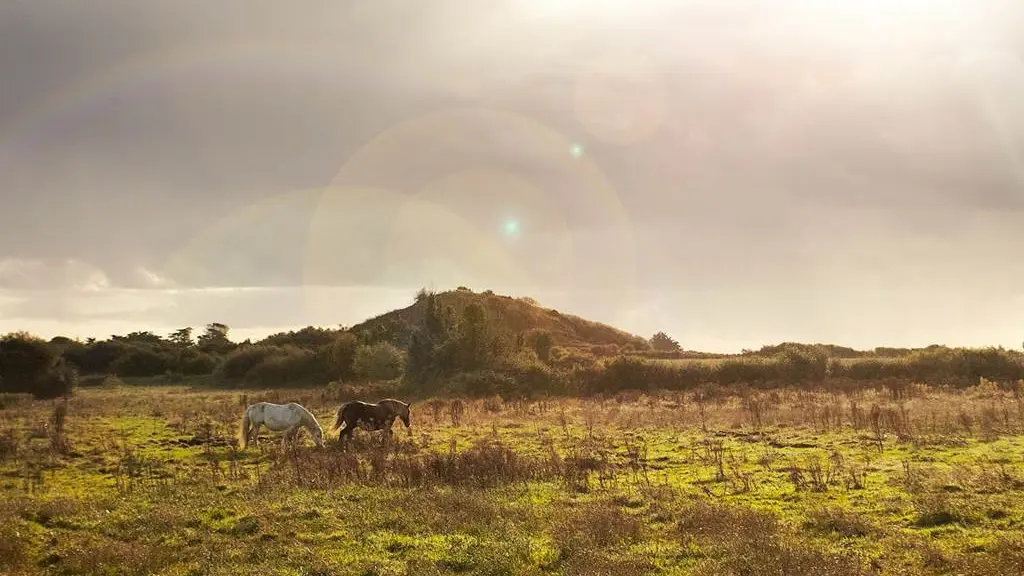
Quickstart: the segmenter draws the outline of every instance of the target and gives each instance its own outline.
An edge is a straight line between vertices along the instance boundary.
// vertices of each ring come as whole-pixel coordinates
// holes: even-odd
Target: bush
[[[523,350],[505,361],[502,371],[510,378],[512,382],[505,382],[501,389],[494,391],[507,398],[528,398],[537,395],[556,395],[565,393],[567,389],[565,379],[562,375],[543,362],[532,350]]]
[[[77,374],[73,369],[67,366],[59,365],[58,367],[46,373],[37,380],[34,388],[31,392],[38,399],[48,399],[57,398],[71,394],[77,381]]]
[[[272,356],[282,354],[282,349],[276,346],[260,345],[242,345],[229,353],[219,368],[224,378],[231,380],[239,380],[245,378],[249,371]]]
[[[828,352],[823,347],[795,344],[786,344],[773,356],[777,364],[779,377],[788,382],[798,383],[807,382],[819,382],[825,379],[829,362]]]
[[[594,354],[573,348],[554,347],[551,354],[551,366],[560,370],[573,370],[597,368],[598,361]]]
[[[293,346],[288,346],[279,349],[274,353],[265,357],[261,361],[246,372],[244,379],[246,383],[262,386],[275,386],[308,384],[321,379],[322,375],[317,362],[318,357],[315,352],[298,348]]]
[[[333,378],[341,378],[345,379],[354,376],[354,363],[356,352],[358,345],[358,339],[354,334],[346,332],[339,335],[332,343],[327,346],[326,352],[328,356],[328,370]]]
[[[368,345],[361,345],[356,349],[353,364],[356,375],[371,380],[394,380],[402,377],[405,367],[405,357],[401,350],[387,342],[379,342]]]
[[[125,355],[118,358],[110,367],[111,372],[123,377],[143,377],[154,376],[163,374],[174,367],[174,358],[168,353],[161,353],[149,348],[135,347],[130,347]]]
[[[761,357],[744,357],[742,358],[730,358],[723,360],[714,366],[709,375],[709,380],[719,384],[734,384],[743,383],[754,384],[763,383],[774,380],[779,377],[777,360]]]
[[[76,380],[76,373],[71,367],[60,361],[57,351],[44,340],[22,333],[15,333],[4,336],[0,341],[0,392],[11,393],[29,393],[38,398],[53,398],[71,393]]]
[[[203,375],[212,373],[217,368],[218,360],[213,356],[195,349],[190,348],[182,352],[178,362],[178,369],[182,374],[189,375]]]
[[[550,331],[541,329],[536,329],[529,332],[526,336],[526,340],[537,356],[543,362],[550,362],[552,350],[554,346],[554,339]]]
[[[57,353],[48,343],[43,340],[24,333],[15,333],[4,336],[0,341],[0,391],[11,392],[31,392],[37,380],[45,375],[55,367],[57,360]]]
[[[115,362],[129,353],[131,346],[122,342],[110,341],[94,342],[83,347],[68,347],[64,353],[64,357],[71,363],[78,367],[80,372],[86,374],[105,374],[110,373]]]
[[[481,370],[458,373],[445,383],[441,390],[443,394],[459,396],[471,396],[478,397],[499,394],[503,391],[515,390],[518,386],[516,380],[509,375],[491,370]]]

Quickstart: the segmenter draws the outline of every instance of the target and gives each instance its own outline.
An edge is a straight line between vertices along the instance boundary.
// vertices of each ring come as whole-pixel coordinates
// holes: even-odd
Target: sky
[[[0,330],[86,338],[225,322],[236,340],[312,325],[345,326],[412,302],[418,288],[495,290],[647,336],[663,329],[687,348],[728,352],[785,341],[827,342],[864,348],[934,344],[1019,347],[1024,339],[1024,7],[1018,0],[781,0],[768,6],[760,0],[385,0],[225,1],[0,0]]]

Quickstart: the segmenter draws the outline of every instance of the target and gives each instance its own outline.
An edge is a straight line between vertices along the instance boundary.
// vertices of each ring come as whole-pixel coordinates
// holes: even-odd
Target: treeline
[[[190,327],[165,336],[142,332],[83,342],[60,337],[45,341],[23,332],[0,337],[0,392],[27,392],[43,398],[64,395],[75,387],[98,384],[111,375],[126,378],[162,377],[171,381],[203,379],[212,385],[259,387],[305,386],[357,381],[389,382],[411,395],[439,394],[524,396],[611,393],[624,390],[686,389],[708,384],[770,386],[796,384],[826,385],[837,380],[863,382],[894,379],[941,385],[970,385],[982,378],[998,382],[1016,382],[1024,377],[1024,354],[1000,348],[965,349],[934,346],[923,349],[876,349],[869,354],[838,346],[785,343],[712,360],[709,355],[683,351],[677,342],[660,332],[650,339],[623,339],[621,345],[606,341],[590,344],[564,341],[567,333],[508,320],[513,310],[492,296],[461,291],[438,294],[421,290],[415,305],[395,316],[346,329],[309,328],[276,334],[258,341],[232,342],[228,325],[213,323],[195,338]],[[551,311],[535,310],[537,317],[552,317]]]
[[[102,383],[108,376],[127,378],[163,377],[170,382],[205,377],[213,385],[269,387],[315,385],[341,380],[396,380],[404,373],[405,353],[388,342],[362,342],[351,332],[310,327],[298,331],[276,334],[259,341],[232,342],[229,338],[229,326],[214,322],[197,338],[193,338],[191,328],[184,328],[164,337],[148,332],[136,332],[100,341],[91,339],[84,342],[58,337],[46,341],[24,332],[8,334],[0,338],[0,392],[30,393],[41,398],[56,397],[68,393],[75,385],[86,386]]]
[[[1012,384],[1019,389],[1024,375],[1024,353],[996,347],[982,348],[953,348],[937,346],[912,351],[900,356],[855,358],[831,356],[827,346],[787,343],[773,348],[772,353],[727,358],[708,362],[666,362],[652,361],[632,356],[619,356],[597,369],[584,371],[578,381],[579,389],[591,393],[605,393],[626,390],[689,389],[706,384],[732,385],[741,384],[766,387],[801,384],[839,387],[849,383],[912,382],[940,386],[966,387],[977,384],[982,378],[1001,384]]]

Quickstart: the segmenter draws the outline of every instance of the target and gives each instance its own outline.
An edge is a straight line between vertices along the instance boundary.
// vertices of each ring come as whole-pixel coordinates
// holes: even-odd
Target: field
[[[525,402],[491,399],[414,401],[409,434],[397,422],[393,442],[359,431],[348,451],[340,448],[330,424],[342,397],[337,389],[217,391],[181,386],[112,386],[79,390],[69,401],[35,401],[17,395],[0,398],[0,574],[396,574],[554,574],[577,575],[690,574],[842,575],[851,574],[1024,574],[1024,401],[1019,392],[984,383],[962,391],[913,386],[866,388],[841,392],[708,388],[687,392]],[[243,406],[258,400],[299,401],[315,412],[332,440],[318,450],[303,431],[298,447],[282,447],[279,435],[263,432],[260,445],[240,452],[234,440]]]

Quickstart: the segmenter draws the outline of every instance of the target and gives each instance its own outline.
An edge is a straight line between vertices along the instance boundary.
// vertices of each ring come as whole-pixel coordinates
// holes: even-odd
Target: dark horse
[[[353,401],[342,404],[337,413],[335,427],[340,427],[343,422],[346,426],[339,432],[339,440],[346,438],[351,439],[354,429],[358,427],[368,431],[386,430],[388,437],[392,435],[391,428],[396,418],[400,418],[408,430],[410,426],[409,404],[393,399],[384,399],[375,404],[358,401]]]

